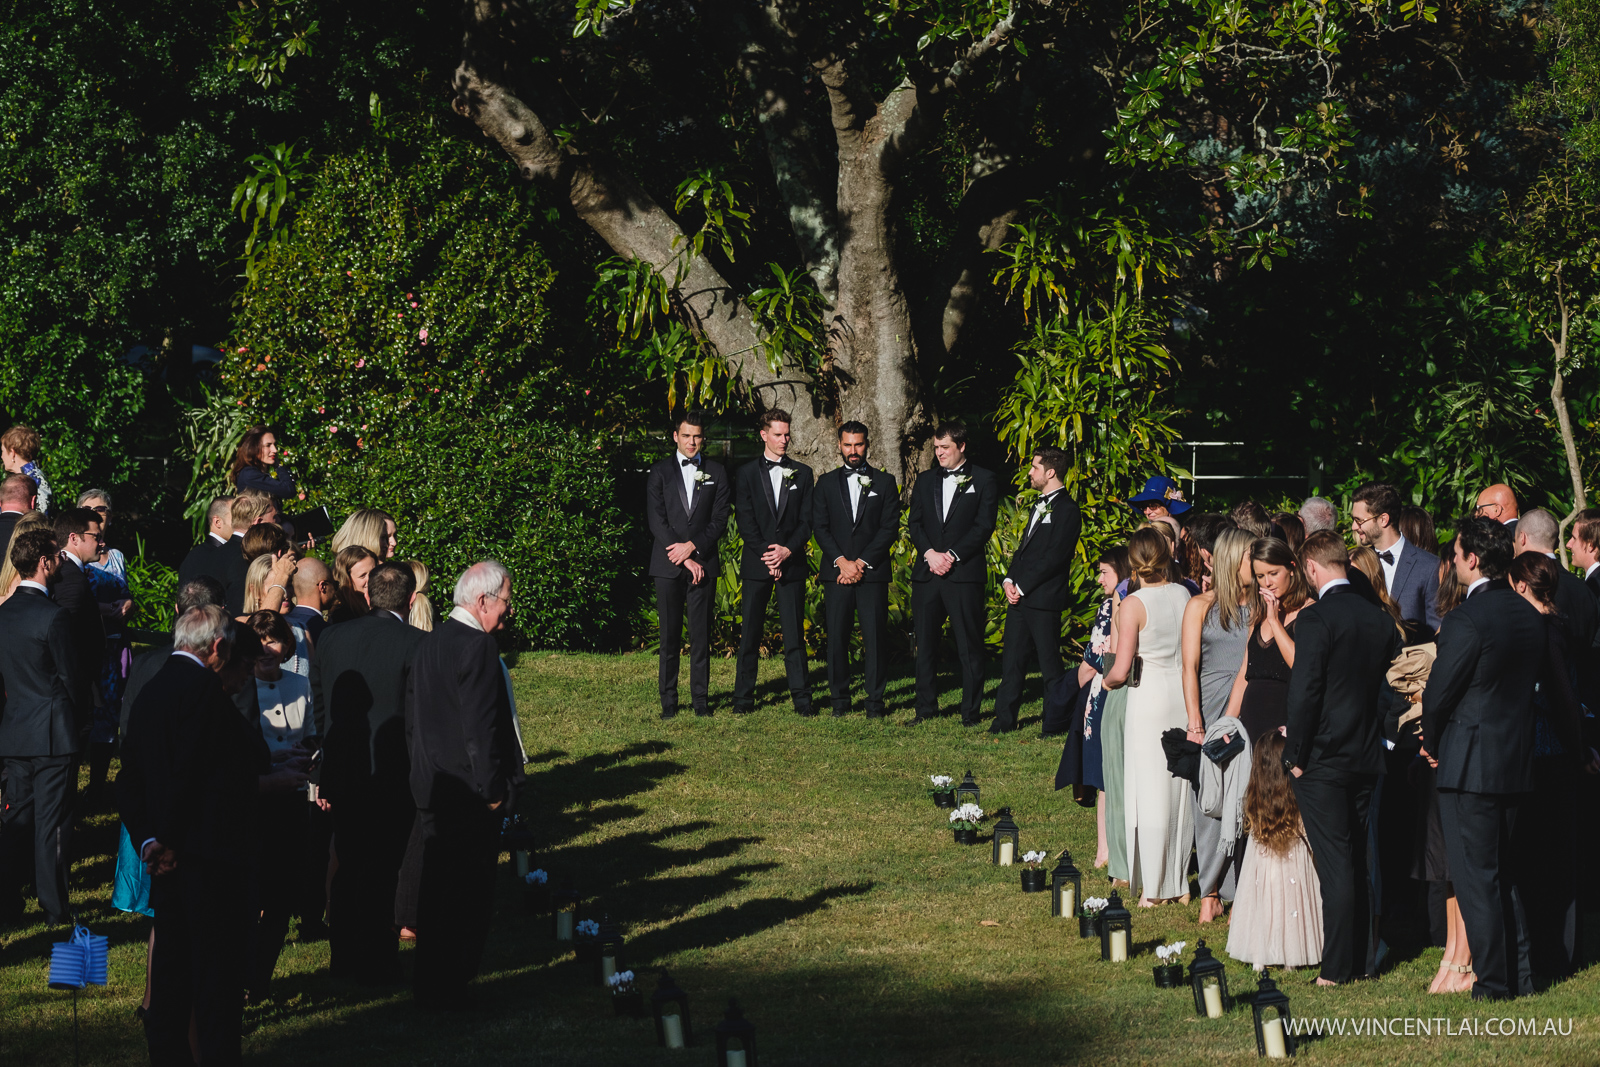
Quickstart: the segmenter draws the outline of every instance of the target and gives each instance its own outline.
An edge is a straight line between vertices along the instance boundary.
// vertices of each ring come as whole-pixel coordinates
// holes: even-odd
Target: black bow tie
[[[942,475],[946,478],[959,476],[964,473],[964,464],[962,467],[954,469],[947,469],[943,470]]]
[[[768,471],[775,467],[781,467],[785,465],[785,460],[781,459],[777,460],[771,460],[763,456],[760,460],[763,470]]]
[[[699,467],[699,462],[698,457],[694,459],[681,459],[680,463],[682,467]]]
[[[1387,550],[1379,553],[1379,557],[1382,562],[1386,564],[1393,565],[1395,561],[1393,553]]]

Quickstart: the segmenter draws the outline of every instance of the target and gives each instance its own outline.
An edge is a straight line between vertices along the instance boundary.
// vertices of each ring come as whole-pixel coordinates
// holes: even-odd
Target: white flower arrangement
[[[1083,900],[1080,913],[1086,917],[1095,917],[1110,904],[1108,898],[1088,897]]]
[[[978,805],[968,802],[951,811],[949,819],[953,829],[968,830],[976,830],[985,816],[984,811]]]
[[[1032,869],[1038,869],[1041,863],[1048,858],[1048,853],[1042,850],[1037,850],[1024,853],[1022,859]]]
[[[630,994],[634,992],[635,974],[631,969],[612,974],[607,980],[612,996],[621,996]]]
[[[780,469],[783,482],[792,482],[797,473],[797,468],[791,467],[784,467]]]
[[[547,872],[542,869],[536,869],[529,872],[524,878],[525,883],[530,886],[547,884],[548,878]]]
[[[581,920],[576,924],[576,933],[578,937],[589,938],[597,938],[599,931],[599,925],[597,921],[587,919]]]
[[[1164,965],[1172,965],[1177,964],[1180,956],[1187,943],[1186,941],[1180,941],[1173,944],[1161,946],[1155,949],[1155,955],[1162,960]]]
[[[930,775],[930,780],[932,784],[932,788],[931,792],[938,793],[945,793],[952,792],[954,788],[954,778],[948,775],[939,775]]]

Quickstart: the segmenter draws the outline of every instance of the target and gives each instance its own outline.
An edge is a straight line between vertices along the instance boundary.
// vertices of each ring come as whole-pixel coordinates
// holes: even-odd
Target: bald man
[[[1509,533],[1515,538],[1519,512],[1515,494],[1508,485],[1497,483],[1485,489],[1478,496],[1474,513],[1501,523],[1507,527]]]
[[[326,623],[323,613],[337,602],[336,587],[325,564],[310,556],[299,561],[293,580],[295,606],[288,614],[289,621],[305,628],[313,643],[318,641]]]

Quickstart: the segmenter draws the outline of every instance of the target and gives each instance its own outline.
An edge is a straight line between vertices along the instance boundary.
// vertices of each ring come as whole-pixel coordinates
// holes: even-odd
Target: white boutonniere
[[[697,469],[693,475],[693,481],[698,485],[702,485],[713,484],[709,475],[703,470]]]
[[[958,493],[964,492],[968,490],[973,480],[971,475],[963,474],[955,477],[954,479]]]
[[[853,476],[856,483],[861,490],[870,490],[872,482],[870,476],[865,474],[857,474]]]
[[[788,483],[792,482],[797,473],[797,468],[785,467],[781,469],[781,475],[783,482]]]

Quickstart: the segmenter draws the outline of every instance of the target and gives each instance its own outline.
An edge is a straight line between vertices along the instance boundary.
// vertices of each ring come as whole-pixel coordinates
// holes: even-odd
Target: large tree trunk
[[[1568,351],[1570,317],[1564,297],[1557,295],[1560,317],[1559,335],[1548,338],[1553,345],[1554,370],[1551,397],[1564,449],[1574,495],[1572,509],[1559,525],[1558,548],[1563,566],[1568,566],[1566,528],[1587,505],[1580,462],[1577,452],[1570,414],[1564,394],[1564,378],[1561,368]],[[1560,279],[1558,274],[1556,281],[1559,293]]]

